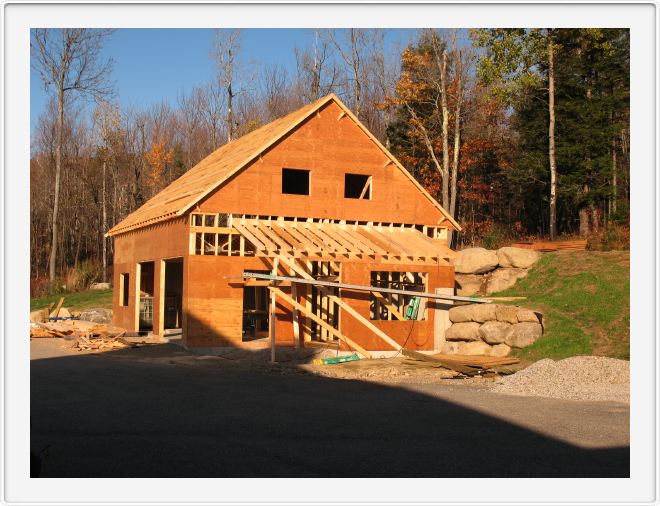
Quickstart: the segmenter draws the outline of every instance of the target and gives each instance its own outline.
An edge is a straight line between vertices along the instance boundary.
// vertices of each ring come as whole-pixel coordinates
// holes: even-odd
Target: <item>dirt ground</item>
[[[60,339],[36,339],[31,342],[31,446],[34,451],[50,445],[42,467],[42,477],[570,477],[629,477],[629,410],[626,404],[607,402],[581,402],[495,394],[480,386],[487,380],[466,381],[439,379],[426,369],[408,376],[394,375],[396,359],[330,366],[314,366],[293,360],[272,366],[263,361],[262,351],[243,357],[198,356],[171,344],[100,352],[79,352],[69,349],[70,343]],[[316,368],[326,371],[347,371],[357,378],[341,379],[319,375]],[[284,361],[287,352],[278,355]],[[311,357],[296,360],[310,362]]]
[[[153,346],[124,350],[124,357],[141,362],[212,368],[220,367],[231,370],[281,374],[310,375],[339,379],[369,381],[386,384],[467,384],[475,386],[486,386],[495,380],[493,376],[466,378],[455,372],[423,362],[411,364],[411,360],[401,355],[393,358],[375,357],[370,360],[360,360],[329,365],[313,364],[314,359],[338,356],[334,351],[323,349],[311,349],[277,348],[276,364],[270,363],[270,349],[251,350],[227,349],[217,355],[200,355],[172,345],[165,346]],[[55,354],[59,356],[71,355],[108,353],[104,351],[98,352],[78,351],[73,348],[73,342],[55,338],[51,339],[33,340],[32,358],[40,358]],[[508,373],[514,372],[528,366],[528,361],[519,364],[500,367],[496,370]],[[164,345],[164,341],[146,339],[140,337],[127,339],[139,342],[146,342],[156,345]]]

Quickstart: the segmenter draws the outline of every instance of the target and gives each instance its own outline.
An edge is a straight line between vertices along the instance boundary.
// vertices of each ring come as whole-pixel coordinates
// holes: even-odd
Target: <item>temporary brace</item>
[[[490,303],[491,299],[485,299],[473,297],[457,296],[407,290],[403,290],[381,287],[377,287],[365,285],[357,285],[342,283],[317,280],[310,280],[298,277],[273,275],[262,273],[245,272],[241,276],[225,276],[225,279],[232,279],[251,278],[298,283],[329,287],[344,289],[349,290],[400,294],[439,300],[443,300],[460,301],[476,303]]]

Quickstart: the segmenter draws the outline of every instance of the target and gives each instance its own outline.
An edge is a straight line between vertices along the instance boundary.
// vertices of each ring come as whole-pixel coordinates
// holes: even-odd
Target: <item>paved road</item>
[[[31,363],[31,391],[32,449],[51,444],[41,475],[48,477],[629,477],[629,413],[626,405],[503,396],[463,386],[429,385],[398,387],[304,375],[265,374],[242,370],[141,362],[135,358],[146,349],[87,355],[55,354],[36,350]],[[167,346],[156,352],[171,353]]]

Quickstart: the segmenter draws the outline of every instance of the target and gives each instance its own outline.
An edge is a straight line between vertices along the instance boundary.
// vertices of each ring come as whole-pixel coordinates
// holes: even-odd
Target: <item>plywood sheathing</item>
[[[219,148],[111,229],[107,235],[112,236],[164,220],[183,215],[239,172],[309,119],[313,117],[329,104],[333,104],[346,114],[361,131],[370,139],[386,158],[396,165],[421,194],[439,211],[449,227],[460,230],[459,226],[449,214],[382,145],[333,93]]]

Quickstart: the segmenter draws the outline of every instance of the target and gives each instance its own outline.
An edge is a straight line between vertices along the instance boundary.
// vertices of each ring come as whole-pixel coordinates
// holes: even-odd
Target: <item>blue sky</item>
[[[112,57],[114,61],[113,78],[116,84],[118,98],[123,106],[145,106],[165,99],[173,104],[181,91],[187,92],[194,86],[208,82],[213,78],[213,66],[209,56],[213,34],[212,29],[119,29],[111,35],[104,48],[104,55]],[[245,61],[282,64],[293,74],[295,67],[294,47],[309,45],[313,31],[304,29],[244,29],[242,33],[242,56]],[[48,94],[44,90],[37,73],[31,70],[30,83],[30,114],[32,128],[48,101]],[[388,30],[385,41],[389,47],[397,50],[414,36],[414,30]]]

